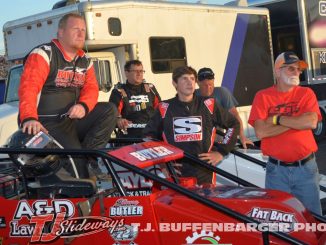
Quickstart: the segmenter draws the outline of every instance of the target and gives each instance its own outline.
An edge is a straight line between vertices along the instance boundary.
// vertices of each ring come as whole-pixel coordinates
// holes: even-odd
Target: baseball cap
[[[276,58],[275,63],[275,69],[277,69],[285,65],[294,64],[294,63],[298,63],[300,69],[304,70],[305,69],[309,66],[308,65],[305,61],[299,59],[297,55],[293,52],[283,52]]]
[[[205,68],[201,68],[198,72],[198,80],[201,81],[205,80],[206,79],[214,79],[214,75],[215,75],[213,71],[212,70],[212,69],[204,67]]]

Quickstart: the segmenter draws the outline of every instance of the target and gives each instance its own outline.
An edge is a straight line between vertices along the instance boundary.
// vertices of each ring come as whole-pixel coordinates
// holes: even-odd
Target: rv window
[[[167,38],[157,37],[151,37],[149,41],[150,42],[150,46],[151,64],[153,73],[169,73],[173,71],[177,67],[187,65],[186,51],[185,44],[185,40],[181,37],[171,37]]]
[[[326,49],[324,48],[312,48],[312,57],[313,73],[313,77],[316,78],[326,77]]]
[[[110,68],[110,62],[106,60],[93,60],[94,67],[96,75],[96,76],[99,86],[100,91],[107,92],[111,89],[112,85],[111,71]]]
[[[109,18],[108,21],[108,28],[110,35],[115,36],[120,36],[122,32],[121,26],[121,22],[119,18]]]
[[[16,68],[14,68],[12,69],[9,74],[8,81],[8,86],[6,91],[5,102],[7,103],[16,101],[20,100],[18,98],[18,89],[22,72],[23,68],[24,67],[20,66]]]

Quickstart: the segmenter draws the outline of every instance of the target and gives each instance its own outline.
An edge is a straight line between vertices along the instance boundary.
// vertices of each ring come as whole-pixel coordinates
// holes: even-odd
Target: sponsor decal
[[[153,186],[153,182],[152,181],[130,171],[117,165],[114,165],[115,170],[116,170],[121,181],[121,182],[126,189],[127,187],[127,192],[129,196],[146,196],[151,194],[151,187]],[[151,167],[145,168],[148,172],[152,173],[159,176],[160,177],[165,178],[164,174],[163,174],[161,169],[157,166],[156,165]],[[115,194],[110,196],[120,196],[120,195],[117,191]]]
[[[159,110],[162,118],[165,118],[166,112],[168,108],[169,104],[164,102],[161,102],[159,105]]]
[[[220,243],[221,238],[219,236],[215,236],[213,232],[207,232],[204,230],[203,229],[200,233],[196,232],[194,232],[190,237],[189,235],[186,239],[186,244],[210,244],[229,245],[233,245],[229,243],[228,244],[224,243]]]
[[[204,102],[204,103],[208,109],[211,115],[212,113],[213,115],[214,107],[214,99],[206,99]]]
[[[290,232],[294,230],[294,223],[298,223],[297,222],[293,213],[288,213],[277,210],[269,209],[263,209],[259,207],[255,207],[246,215],[260,222],[265,223],[279,223],[284,224],[284,227],[288,228],[284,230],[287,232]]]
[[[6,228],[6,226],[5,217],[0,217],[0,228]]]
[[[280,104],[276,106],[270,107],[268,110],[268,115],[271,116],[276,115],[280,115],[291,116],[295,114],[300,110],[298,102],[290,102],[288,103]]]
[[[159,147],[155,147],[141,150],[140,151],[130,152],[130,155],[134,156],[136,158],[140,161],[144,161],[154,159],[163,157],[169,155],[173,155],[171,154],[175,153],[162,146],[157,146]]]
[[[109,232],[113,232],[118,228],[124,225],[124,219],[114,219],[107,217],[94,216],[82,217],[73,217],[75,213],[75,208],[73,203],[68,200],[37,200],[30,205],[27,201],[24,200],[19,202],[12,220],[10,223],[10,237],[30,237],[32,242],[51,242],[59,238],[80,237],[100,232],[106,230]]]
[[[129,125],[128,123],[128,128],[145,128],[146,126],[146,124],[138,124],[130,123]]]
[[[148,95],[132,95],[129,100],[129,103],[140,103],[144,102],[145,103],[149,102],[149,100]]]
[[[147,196],[151,194],[151,189],[147,188],[143,188],[145,189],[129,190],[127,190],[128,197],[129,196]],[[120,193],[117,192],[111,195],[109,196],[112,197],[119,197],[121,196]]]
[[[326,16],[326,1],[320,1],[319,4],[319,15],[324,16]]]
[[[233,128],[229,128],[226,133],[221,143],[223,144],[227,144],[229,143],[234,132],[234,129]]]
[[[139,201],[135,200],[131,200],[125,199],[121,198],[123,199],[118,199],[114,205],[110,209],[110,215],[111,217],[122,216],[142,216],[143,214],[143,206],[141,206],[139,205]]]
[[[200,141],[202,140],[202,117],[200,116],[194,116],[192,117],[175,117],[174,116],[173,121],[174,141],[177,142]]]
[[[136,245],[138,245],[137,244],[133,242],[136,238],[138,234],[138,228],[137,226],[129,225],[124,225],[124,226],[117,229],[114,232],[110,233],[111,237],[115,240],[115,243],[112,245],[119,245],[123,243],[123,244]]]
[[[68,67],[63,70],[59,69],[56,76],[55,81],[56,87],[80,87],[84,85],[84,83],[86,75],[86,69],[78,68],[79,67],[72,68],[74,67]]]
[[[146,103],[150,102],[149,101],[149,99],[147,95],[132,95],[129,100],[129,104],[133,111],[138,111],[145,110],[147,108]]]

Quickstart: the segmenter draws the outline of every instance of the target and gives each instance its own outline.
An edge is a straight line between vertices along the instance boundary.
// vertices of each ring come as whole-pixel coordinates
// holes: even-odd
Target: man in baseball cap
[[[278,69],[284,66],[293,64],[297,63],[299,67],[301,70],[305,70],[308,66],[308,64],[304,61],[299,59],[297,55],[293,52],[284,52],[280,54],[275,61],[275,69]]]
[[[239,136],[241,143],[244,148],[247,148],[247,144],[253,145],[253,142],[245,136],[243,125],[241,118],[236,108],[238,104],[237,100],[234,97],[228,89],[224,87],[215,87],[214,84],[215,75],[212,69],[205,67],[198,70],[198,82],[199,88],[195,92],[197,96],[202,96],[213,97],[224,109],[229,111],[240,123],[240,131]]]
[[[254,128],[257,137],[261,139],[261,147],[263,154],[269,156],[266,168],[265,188],[270,189],[275,189],[289,192],[299,199],[307,209],[321,215],[321,206],[319,192],[319,185],[318,168],[314,153],[318,150],[312,131],[321,119],[321,115],[316,97],[314,93],[310,88],[298,86],[300,81],[299,77],[303,70],[307,68],[307,63],[299,58],[294,52],[284,52],[278,56],[275,62],[275,76],[277,81],[276,85],[258,92],[255,96],[249,118],[249,122]]]

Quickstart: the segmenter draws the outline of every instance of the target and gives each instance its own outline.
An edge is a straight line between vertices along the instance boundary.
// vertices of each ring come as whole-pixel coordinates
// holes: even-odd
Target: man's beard
[[[285,83],[286,84],[290,86],[295,86],[299,85],[300,81],[299,77],[297,76],[288,76],[284,74],[282,75],[282,79]]]

